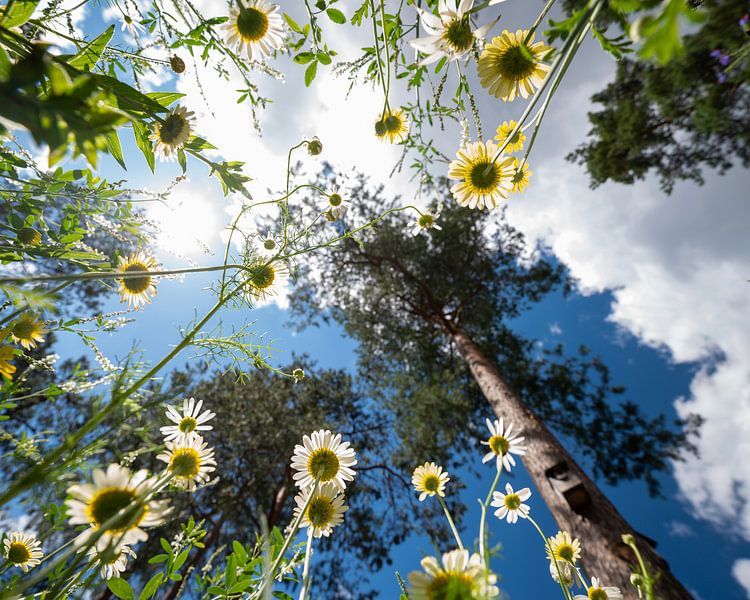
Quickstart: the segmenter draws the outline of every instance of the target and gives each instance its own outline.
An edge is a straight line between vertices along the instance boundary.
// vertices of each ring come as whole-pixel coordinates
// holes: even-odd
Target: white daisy
[[[214,471],[216,466],[213,449],[209,447],[202,437],[196,435],[192,438],[166,443],[167,451],[158,455],[157,459],[167,463],[167,470],[173,475],[175,484],[192,492],[199,485],[206,483],[210,477],[210,473]]]
[[[319,485],[312,498],[301,520],[301,527],[313,527],[313,535],[317,538],[329,536],[333,528],[343,522],[343,514],[348,510],[348,506],[344,505],[344,496],[333,482],[328,482]],[[307,501],[312,488],[303,488],[295,497],[296,506],[294,510],[295,518],[299,515]]]
[[[560,531],[553,537],[548,538],[548,545],[546,550],[548,559],[553,559],[566,561],[571,564],[575,564],[581,557],[581,545],[578,538],[574,538],[566,531]]]
[[[440,0],[438,4],[438,15],[420,8],[416,9],[420,16],[423,28],[428,35],[409,41],[412,47],[428,56],[422,60],[420,64],[425,65],[436,62],[445,56],[454,61],[471,49],[475,41],[482,39],[495,24],[497,19],[473,31],[471,26],[469,12],[473,8],[474,0],[462,0],[457,8],[454,0]]]
[[[93,484],[77,484],[69,487],[67,492],[71,499],[66,500],[70,524],[75,525],[90,525],[90,529],[79,535],[78,542],[82,544],[87,542],[90,536],[106,524],[107,528],[99,539],[106,543],[112,542],[127,545],[148,539],[148,536],[144,529],[161,524],[168,509],[164,500],[150,500],[146,498],[156,483],[155,478],[149,478],[145,469],[132,473],[128,468],[112,463],[106,470],[94,469],[92,473]]]
[[[499,507],[493,514],[500,519],[506,518],[508,523],[516,523],[519,517],[526,519],[530,511],[530,507],[523,503],[531,497],[531,492],[529,488],[524,488],[515,493],[510,483],[505,483],[506,494],[496,491],[493,494],[493,499],[490,506]]]
[[[513,177],[516,171],[514,167],[514,159],[504,153],[493,161],[500,147],[489,140],[485,143],[479,142],[471,143],[457,151],[456,159],[449,164],[448,178],[458,180],[451,188],[451,192],[461,206],[478,209],[499,207],[503,199],[507,198],[513,185]]]
[[[244,273],[246,280],[246,290],[247,296],[250,301],[257,300],[264,300],[272,296],[278,295],[284,289],[289,278],[289,271],[284,261],[266,261],[262,259],[256,260],[247,265],[250,270]]]
[[[178,106],[167,114],[163,121],[157,121],[153,127],[153,133],[149,136],[149,140],[154,141],[154,153],[156,157],[165,160],[171,160],[177,152],[187,144],[191,136],[195,126],[194,113],[182,106]]]
[[[140,22],[136,21],[128,14],[124,14],[121,29],[123,31],[127,30],[133,37],[136,37],[137,33],[144,31],[144,26]]]
[[[520,430],[512,434],[513,424],[509,423],[507,429],[504,429],[503,417],[498,420],[492,421],[486,418],[486,424],[490,433],[490,437],[488,441],[481,441],[482,444],[489,446],[489,451],[483,457],[482,462],[485,463],[496,457],[496,465],[498,470],[502,467],[509,472],[516,464],[512,454],[519,455],[524,455],[527,449],[519,444],[526,438],[518,436]]]
[[[254,238],[253,246],[257,254],[268,259],[273,258],[279,251],[283,241],[275,235],[269,230],[264,237],[259,235]]]
[[[14,531],[3,540],[4,553],[8,563],[12,566],[20,567],[24,573],[40,563],[43,556],[40,543],[33,534],[28,534],[18,531]]]
[[[467,550],[453,550],[442,555],[442,566],[435,557],[426,557],[420,562],[424,572],[416,571],[409,574],[409,595],[412,600],[443,600],[449,598],[459,600],[484,600],[499,596],[499,590],[495,585],[497,578],[493,573],[487,573],[481,557],[475,553],[470,556]]]
[[[429,211],[426,211],[419,215],[414,226],[413,227],[411,232],[414,236],[431,229],[440,230],[443,228],[436,223],[440,215],[440,210],[433,213]]]
[[[232,8],[227,22],[223,26],[225,33],[225,41],[230,46],[234,46],[238,53],[244,51],[249,61],[260,60],[282,46],[284,35],[284,27],[282,18],[278,11],[278,5],[273,5],[265,0],[237,0],[237,6]]]
[[[615,587],[602,587],[598,578],[592,576],[591,581],[591,585],[588,589],[587,595],[576,595],[573,600],[623,600],[623,595],[619,588]]]
[[[441,497],[445,497],[445,485],[450,480],[447,471],[443,471],[442,467],[432,462],[427,462],[422,465],[415,468],[412,478],[412,484],[417,492],[420,492],[419,500],[424,501],[427,496],[432,496],[437,495]]]
[[[183,400],[183,411],[181,415],[175,407],[170,406],[167,408],[166,415],[168,419],[177,425],[164,426],[160,428],[161,434],[165,436],[165,442],[176,440],[187,439],[197,436],[199,431],[208,431],[214,428],[210,425],[204,425],[209,421],[215,417],[215,413],[207,410],[200,412],[203,404],[202,400],[197,401],[192,397]]]
[[[332,434],[330,430],[319,430],[308,436],[303,436],[303,445],[296,445],[292,459],[291,466],[297,472],[292,476],[297,486],[304,489],[310,487],[316,479],[321,483],[332,482],[341,492],[345,489],[347,481],[353,481],[355,473],[352,467],[357,464],[354,451],[350,446],[349,442],[341,442],[341,434]]]
[[[136,558],[137,556],[135,552],[127,546],[123,545],[113,547],[111,544],[101,544],[101,538],[97,543],[88,550],[87,555],[92,559],[96,560],[100,569],[101,577],[106,580],[119,576],[126,571],[129,558]]]

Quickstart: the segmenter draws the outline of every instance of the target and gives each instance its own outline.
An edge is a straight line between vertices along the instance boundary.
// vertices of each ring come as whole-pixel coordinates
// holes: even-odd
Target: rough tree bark
[[[540,495],[550,510],[560,528],[581,539],[583,545],[582,562],[587,572],[602,579],[605,585],[614,585],[622,590],[626,599],[635,599],[637,595],[629,582],[630,572],[629,563],[635,563],[635,558],[630,550],[621,540],[621,534],[628,533],[634,534],[639,549],[644,557],[661,575],[656,587],[657,595],[663,600],[693,600],[692,596],[672,574],[667,563],[655,550],[649,540],[634,530],[548,429],[523,402],[505,380],[496,365],[486,357],[464,330],[454,326],[446,325],[449,334],[468,365],[473,376],[496,415],[512,422],[523,429],[527,451],[523,462]]]

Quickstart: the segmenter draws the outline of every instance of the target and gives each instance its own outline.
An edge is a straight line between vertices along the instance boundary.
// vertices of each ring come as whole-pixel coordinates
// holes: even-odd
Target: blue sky
[[[578,281],[578,292],[569,298],[552,297],[518,320],[517,329],[548,344],[561,341],[570,348],[585,342],[611,366],[613,381],[627,386],[627,397],[653,412],[697,411],[708,418],[699,444],[701,457],[675,466],[674,474],[664,478],[665,500],[649,499],[642,484],[625,484],[606,491],[633,526],[654,539],[676,573],[699,598],[750,598],[731,573],[750,584],[750,533],[750,469],[745,458],[750,452],[750,333],[747,321],[748,292],[747,227],[750,211],[746,201],[748,171],[736,169],[722,179],[709,173],[705,187],[678,185],[671,197],[664,196],[652,179],[633,186],[606,185],[590,191],[584,172],[563,159],[585,137],[590,96],[612,77],[614,63],[593,42],[582,49],[550,107],[531,160],[534,175],[528,192],[511,203],[508,213],[511,223],[566,263]],[[220,81],[210,69],[188,62],[188,73],[178,81],[165,71],[144,81],[151,88],[175,88],[187,94],[184,103],[197,112],[198,126],[229,160],[246,160],[246,172],[256,180],[249,186],[258,197],[282,183],[286,150],[305,136],[320,135],[326,147],[323,156],[343,172],[357,168],[386,183],[388,192],[409,194],[408,172],[388,177],[400,150],[377,144],[370,132],[381,99],[369,89],[358,89],[345,101],[347,82],[323,72],[303,95],[301,68],[284,58],[273,64],[288,73],[286,83],[259,77],[260,86],[275,102],[260,115],[264,136],[254,133],[246,106],[235,104],[236,81]],[[166,231],[157,253],[166,266],[185,266],[188,258],[200,264],[216,264],[220,259],[200,251],[196,238],[216,253],[233,205],[199,165],[190,164],[190,180],[177,188],[168,208],[150,212]],[[99,344],[109,358],[123,357],[136,341],[151,361],[160,358],[179,337],[178,330],[211,305],[210,276],[195,275],[183,281],[161,281],[158,298],[119,334],[102,334]],[[307,352],[323,366],[354,368],[354,344],[334,328],[310,329],[296,335],[284,326],[288,315],[275,305],[244,313],[225,311],[221,317],[226,327],[257,319],[255,329],[277,340],[279,363],[294,352]],[[556,590],[547,577],[543,551],[531,527],[494,522],[492,532],[505,546],[504,558],[495,565],[511,598],[552,597]],[[128,177],[130,185],[162,190],[177,172],[175,165],[161,166],[152,177],[126,132],[122,139],[129,168],[126,175],[110,160],[104,160],[102,171],[111,180]],[[427,539],[415,539],[394,551],[396,567],[403,575],[416,568],[423,553],[432,550]],[[500,106],[486,95],[477,95],[486,130],[522,111],[520,104]],[[504,3],[502,26],[511,29],[530,23],[540,3]],[[483,482],[461,473],[466,485],[461,498],[471,508],[490,484],[490,471]],[[342,55],[352,57],[365,42],[354,35],[335,40]],[[61,336],[56,352],[78,357],[84,350],[74,337]],[[390,568],[374,577],[385,598],[393,597],[394,579]],[[447,154],[452,153],[459,131],[450,125],[445,132],[434,132]],[[550,535],[555,532],[543,506],[532,498],[533,509]],[[107,11],[84,17],[86,31],[97,31]],[[223,3],[197,2],[209,13],[223,13]],[[303,154],[304,164],[312,173],[321,163]],[[195,73],[200,75],[209,105],[196,88]],[[299,17],[297,3],[286,3],[290,12]],[[520,485],[526,481],[521,471],[514,477]],[[121,309],[115,298],[106,309]],[[476,520],[470,513],[465,521],[472,526]]]

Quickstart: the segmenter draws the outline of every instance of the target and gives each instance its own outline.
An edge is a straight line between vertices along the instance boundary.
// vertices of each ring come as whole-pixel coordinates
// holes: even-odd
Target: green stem
[[[384,94],[384,104],[383,117],[389,109],[388,95],[389,91],[383,72],[380,56],[379,37],[377,31],[377,21],[376,16],[377,10],[375,6],[374,0],[369,0],[372,8],[372,15],[373,31],[375,47],[375,58]]]
[[[310,579],[310,569],[314,527],[310,526],[308,529],[308,535],[303,570],[303,577],[302,586],[300,591],[299,600],[305,600],[309,591]]]
[[[457,543],[460,550],[465,550],[461,540],[455,525],[448,508],[443,498],[438,493],[437,497],[442,507],[449,524]]]
[[[486,569],[489,569],[489,550],[487,546],[488,542],[486,528],[486,517],[487,509],[491,501],[493,493],[495,490],[499,481],[502,470],[502,463],[500,463],[496,470],[496,475],[491,486],[484,503],[481,503],[481,515],[479,535],[479,539],[480,555],[484,562]]]
[[[566,600],[572,600],[571,597],[570,591],[563,582],[563,578],[559,568],[558,562],[554,558],[554,552],[548,539],[539,526],[531,516],[527,516],[527,519],[531,522],[542,538],[549,552],[558,575],[558,582],[562,590]]]

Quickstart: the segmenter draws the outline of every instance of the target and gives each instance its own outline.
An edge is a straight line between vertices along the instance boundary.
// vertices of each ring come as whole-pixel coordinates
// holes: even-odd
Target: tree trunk
[[[629,581],[631,571],[628,564],[637,562],[631,551],[620,539],[623,533],[633,533],[639,549],[652,568],[661,574],[655,588],[658,597],[664,600],[692,600],[692,596],[672,574],[666,561],[656,552],[648,539],[634,531],[614,506],[577,464],[556,438],[510,387],[497,368],[461,328],[451,327],[449,333],[469,367],[473,376],[495,414],[523,429],[527,452],[522,458],[527,471],[561,530],[566,530],[581,540],[583,550],[581,559],[587,574],[601,578],[603,584],[620,587],[626,599],[635,599],[637,595]]]

